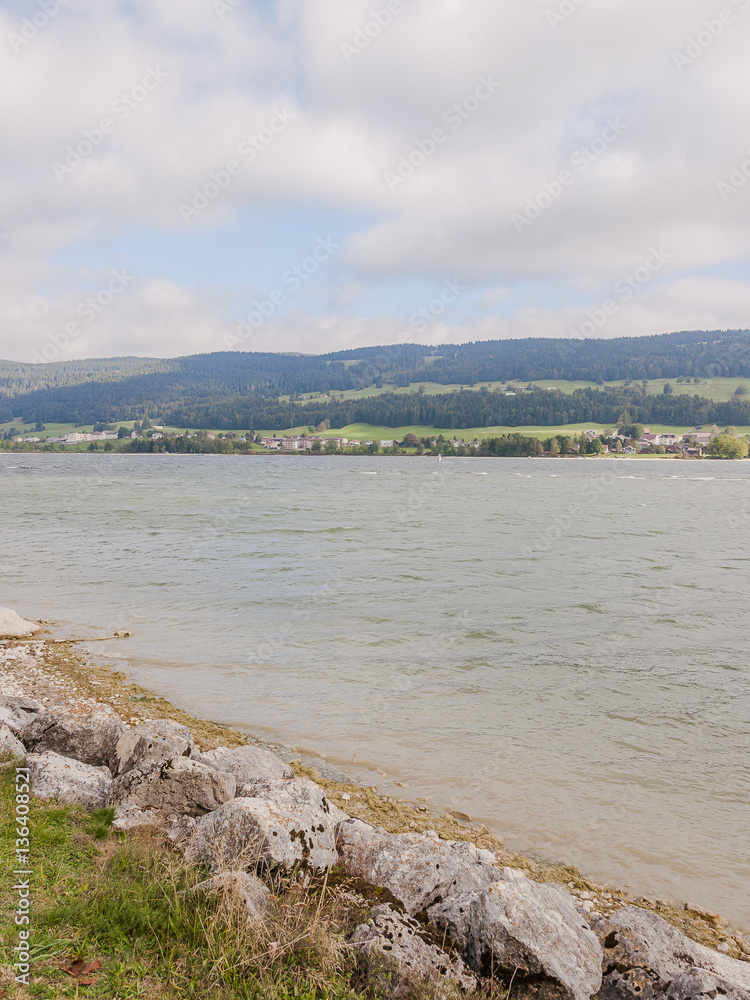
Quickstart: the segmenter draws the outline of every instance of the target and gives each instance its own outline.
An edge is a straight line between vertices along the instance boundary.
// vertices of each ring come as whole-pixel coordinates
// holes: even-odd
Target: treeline
[[[162,406],[151,400],[145,404],[99,403],[89,409],[57,407],[50,403],[24,414],[24,423],[41,418],[47,422],[92,423],[96,420],[116,421],[140,419],[146,410],[151,420],[177,427],[210,427],[222,430],[271,428],[284,429],[301,426],[316,427],[327,419],[333,429],[356,423],[393,427],[408,426],[432,426],[455,430],[474,427],[505,426],[552,426],[583,422],[595,426],[614,426],[624,412],[629,422],[645,424],[697,425],[701,424],[750,425],[750,401],[737,396],[726,402],[715,402],[690,394],[648,395],[640,385],[626,388],[588,388],[569,393],[540,389],[508,395],[502,391],[466,390],[437,395],[384,393],[376,396],[297,403],[255,395],[237,395],[226,399],[187,398]]]
[[[221,416],[209,422],[217,426],[292,426],[292,408],[280,409],[279,396],[357,389],[388,384],[402,386],[427,381],[478,386],[486,382],[524,382],[548,379],[583,380],[597,382],[662,378],[732,376],[750,378],[750,332],[696,332],[606,340],[531,339],[512,341],[494,341],[432,348],[411,344],[369,348],[318,356],[225,352],[167,360],[128,358],[35,365],[0,362],[0,422],[19,416],[26,422],[94,423],[101,420],[126,419],[145,413],[183,412],[193,426],[207,423],[205,419],[193,420],[191,414],[212,412]],[[466,401],[445,404],[457,422],[443,421],[448,428],[484,424],[488,416],[466,416]],[[379,411],[401,412],[406,403],[392,404],[385,398]],[[527,422],[512,413],[500,423]],[[283,414],[277,421],[260,415],[265,412]],[[378,416],[374,422],[394,423]],[[476,404],[479,413],[485,404]]]
[[[299,404],[266,399],[244,399],[240,397],[218,403],[182,403],[162,411],[159,421],[174,426],[228,429],[316,426],[327,419],[333,429],[359,423],[391,427],[412,426],[432,426],[455,430],[472,427],[507,426],[553,426],[574,423],[614,425],[625,411],[630,422],[690,425],[705,424],[750,425],[750,402],[738,397],[718,403],[693,395],[649,395],[639,386],[627,388],[583,389],[570,394],[541,389],[509,395],[501,391],[466,391],[437,395],[383,393],[378,396],[342,400],[332,399]]]

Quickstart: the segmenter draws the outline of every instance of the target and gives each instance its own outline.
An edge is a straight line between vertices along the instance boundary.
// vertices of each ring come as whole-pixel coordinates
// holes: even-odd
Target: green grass
[[[614,429],[608,425],[597,425],[593,423],[579,423],[547,427],[537,425],[513,427],[507,426],[478,427],[461,429],[438,428],[431,426],[405,426],[394,428],[363,424],[354,424],[338,429],[321,432],[318,436],[325,438],[334,437],[343,437],[360,440],[401,440],[408,432],[420,437],[429,437],[442,435],[449,440],[454,437],[468,441],[475,439],[482,440],[507,434],[516,433],[544,440],[558,434],[577,435],[586,430],[593,429],[608,431]],[[690,425],[676,426],[656,424],[649,424],[651,431],[655,433],[674,433],[681,434],[694,429]],[[264,436],[276,436],[311,434],[307,425],[287,430],[259,431]],[[750,426],[737,428],[739,435],[750,434]]]
[[[109,830],[114,811],[105,808],[87,816],[80,808],[30,800],[32,890],[30,987],[10,987],[9,997],[40,1000],[80,997],[113,1000],[188,998],[195,1000],[372,1000],[378,995],[366,981],[346,937],[369,915],[371,904],[350,892],[354,887],[339,871],[300,880],[299,873],[265,873],[273,894],[272,910],[261,924],[250,924],[245,917],[237,893],[229,889],[208,896],[194,888],[209,872],[188,863],[157,833],[122,834]],[[2,895],[0,899],[0,965],[12,965],[19,932],[13,920],[17,898],[13,891],[15,860],[15,770],[0,772],[0,862],[2,866]],[[435,991],[419,987],[411,996],[435,1000]]]
[[[344,428],[321,432],[323,437],[341,436],[358,439],[376,440],[401,439],[409,432],[421,437],[443,434],[446,438],[483,439],[516,432],[528,436],[547,438],[555,434],[575,434],[591,428],[592,424],[574,424],[555,427],[524,426],[520,427],[501,426],[455,429],[415,426],[393,428],[363,424],[353,424]],[[750,380],[739,378],[716,378],[703,381],[699,384],[678,384],[675,380],[657,379],[649,380],[647,390],[652,395],[662,394],[664,384],[669,380],[676,394],[694,394],[717,401],[729,401],[738,386],[743,385],[750,391]],[[347,398],[359,398],[393,392],[404,394],[417,391],[423,384],[428,395],[449,393],[464,388],[477,390],[485,384],[492,390],[505,388],[505,384],[498,382],[478,383],[474,386],[446,385],[426,381],[402,389],[387,385],[378,390],[374,385],[362,390],[350,390],[340,394]],[[0,423],[0,433],[4,433],[14,426],[21,432],[44,439],[49,436],[60,437],[71,431],[91,432],[94,425],[78,426],[71,424],[47,424],[44,432],[36,433],[32,428],[17,422]],[[583,381],[541,380],[530,384],[545,388],[550,387],[568,393],[587,387],[597,388],[596,383]],[[308,424],[294,428],[281,430],[277,428],[255,431],[265,436],[310,433]],[[650,425],[653,432],[683,433],[692,430],[692,426]],[[116,421],[112,426],[132,428],[134,421]],[[184,432],[185,427],[165,427],[167,431]],[[750,427],[737,427],[740,434],[750,433]],[[248,433],[252,428],[235,430],[240,436]],[[624,381],[606,383],[607,386],[623,386]],[[305,399],[316,398],[318,393],[306,394]],[[87,450],[87,445],[83,445],[73,450]],[[207,428],[217,434],[222,430]],[[201,428],[188,428],[193,433]],[[611,428],[599,427],[604,431]]]
[[[669,381],[672,386],[675,394],[694,394],[720,402],[729,400],[738,386],[744,386],[750,394],[750,378],[722,378],[702,379],[700,383],[678,384],[675,379],[651,379],[647,385],[647,392],[651,395],[662,393],[664,385]],[[462,389],[478,391],[482,386],[487,386],[491,391],[507,389],[508,384],[501,382],[479,382],[472,385],[451,384],[447,385],[426,381],[411,384],[407,387],[397,387],[391,384],[384,384],[382,388],[377,388],[373,385],[361,390],[348,390],[336,393],[340,397],[351,399],[365,398],[390,393],[402,395],[417,392],[423,385],[426,395],[436,395],[456,392]],[[579,389],[602,388],[592,381],[543,380],[527,382],[519,380],[511,380],[510,385],[530,385],[542,388],[553,388],[569,395]],[[604,387],[622,387],[626,384],[623,379],[604,383]],[[320,394],[316,392],[299,397],[301,401],[315,400]],[[281,399],[288,400],[288,395]]]

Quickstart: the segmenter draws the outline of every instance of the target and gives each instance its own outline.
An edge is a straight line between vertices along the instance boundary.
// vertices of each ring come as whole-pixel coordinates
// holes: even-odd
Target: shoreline
[[[468,841],[493,852],[504,865],[524,871],[534,882],[558,884],[606,916],[622,906],[634,905],[659,915],[696,942],[720,950],[731,957],[750,962],[750,947],[723,917],[692,903],[676,904],[631,893],[590,880],[574,866],[530,859],[524,855],[505,851],[501,837],[461,813],[437,815],[418,800],[400,799],[380,793],[373,787],[323,776],[315,767],[294,758],[288,761],[298,777],[309,777],[322,787],[331,801],[348,814],[394,833],[435,831],[443,840]],[[94,654],[74,647],[89,640],[54,639],[49,632],[53,624],[39,620],[44,632],[29,639],[0,639],[0,692],[28,694],[47,705],[74,698],[91,698],[108,705],[130,726],[151,719],[173,719],[190,727],[201,750],[211,749],[219,744],[230,746],[254,745],[266,748],[270,745],[246,733],[187,713],[164,697],[133,681],[125,672],[93,663]]]

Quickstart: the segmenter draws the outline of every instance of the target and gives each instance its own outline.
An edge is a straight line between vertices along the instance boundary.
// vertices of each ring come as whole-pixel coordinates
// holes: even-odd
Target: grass
[[[31,984],[15,985],[7,972],[19,934],[13,921],[14,815],[14,773],[8,769],[0,775],[0,854],[4,871],[2,903],[0,907],[0,961],[5,968],[0,985],[0,996],[43,999],[83,997],[113,1000],[184,998],[199,1000],[352,1000],[379,996],[368,983],[347,940],[357,925],[368,918],[371,906],[336,869],[329,876],[295,872],[266,874],[274,895],[271,910],[263,923],[251,924],[244,915],[239,894],[231,884],[211,895],[195,888],[209,873],[190,864],[155,831],[126,834],[111,831],[112,810],[104,809],[88,815],[78,808],[31,800],[30,826],[32,834]],[[434,989],[416,983],[411,997],[435,999]],[[493,988],[502,995],[500,982]]]
[[[569,395],[578,389],[593,388],[602,388],[592,381],[540,380],[528,382],[521,380],[513,380],[509,383],[496,381],[445,385],[428,381],[411,383],[407,388],[385,383],[381,389],[373,385],[361,390],[334,391],[339,398],[352,399],[368,398],[386,393],[405,394],[416,393],[423,386],[426,395],[438,395],[464,390],[478,390],[485,385],[490,391],[507,389],[509,385],[530,385],[542,388],[553,388]],[[647,392],[651,395],[657,395],[663,392],[664,385],[668,382],[672,385],[675,394],[692,394],[718,401],[728,401],[739,386],[744,386],[750,393],[750,380],[742,377],[718,377],[710,379],[701,379],[700,383],[677,383],[676,379],[652,379],[648,381]],[[319,392],[300,395],[300,401],[316,400],[319,396]],[[625,380],[617,380],[604,383],[604,387],[624,387]],[[282,396],[285,401],[290,396]]]
[[[515,433],[544,440],[558,434],[567,435],[578,435],[587,429],[597,429],[603,431],[613,429],[608,425],[599,425],[589,422],[546,427],[538,425],[520,426],[499,426],[452,429],[429,426],[412,426],[390,427],[362,424],[352,424],[340,429],[334,429],[320,433],[319,437],[345,437],[358,440],[401,440],[408,432],[420,437],[430,437],[442,434],[448,441],[454,437],[468,442],[475,438],[482,440],[507,434]],[[682,434],[693,429],[692,425],[672,425],[650,424],[651,431],[655,433],[673,433]],[[271,436],[275,433],[279,436],[311,433],[306,425],[281,431],[259,431],[264,436]],[[750,426],[737,428],[739,435],[750,434]]]
[[[469,440],[475,438],[482,439],[515,432],[528,436],[546,438],[559,433],[575,434],[590,428],[590,424],[573,424],[550,428],[534,426],[510,427],[502,426],[452,429],[421,426],[393,428],[362,424],[354,424],[342,429],[334,429],[321,433],[323,437],[343,436],[353,438],[372,440],[402,439],[405,434],[412,433],[420,437],[443,434],[447,439],[455,436]],[[701,380],[700,384],[678,384],[676,380],[658,379],[649,380],[647,390],[650,395],[660,395],[666,382],[670,381],[675,394],[694,394],[720,402],[729,401],[738,386],[745,386],[750,392],[750,379],[721,377]],[[499,382],[485,382],[462,386],[426,382],[398,388],[389,384],[378,390],[374,385],[361,390],[348,390],[336,395],[346,398],[362,398],[390,392],[405,394],[417,392],[423,384],[428,395],[444,394],[464,389],[478,389],[486,384],[491,390],[506,388],[506,384]],[[13,427],[30,436],[39,436],[43,441],[47,436],[60,437],[71,431],[91,432],[94,425],[46,424],[44,432],[35,433],[32,426],[24,426],[20,421],[0,423],[0,435]],[[514,384],[529,384],[544,388],[550,387],[566,393],[589,387],[598,388],[593,381],[540,380],[535,382]],[[310,433],[307,424],[296,428],[284,430],[274,429],[255,431],[265,436]],[[688,426],[651,425],[652,431],[683,433],[693,428]],[[117,421],[112,425],[132,428],[134,421]],[[625,384],[622,380],[604,383],[606,386],[619,387]],[[310,393],[301,398],[305,400],[318,398],[318,393]],[[166,427],[166,430],[182,433],[186,428]],[[737,428],[740,434],[750,433],[750,427]],[[235,430],[240,436],[248,433],[252,428]],[[223,433],[218,429],[207,428],[215,433]],[[201,428],[188,428],[192,433]]]

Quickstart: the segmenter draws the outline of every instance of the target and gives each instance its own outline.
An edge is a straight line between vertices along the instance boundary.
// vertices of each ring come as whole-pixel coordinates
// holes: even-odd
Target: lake
[[[506,838],[508,849],[576,865],[592,878],[654,897],[691,901],[716,910],[750,931],[750,666],[747,649],[749,575],[750,464],[664,460],[505,460],[373,457],[48,455],[1,454],[2,605],[88,636],[132,628],[133,638],[106,646],[107,661],[197,715],[221,721],[318,761],[318,765],[411,800],[423,795],[437,811],[460,809]]]

